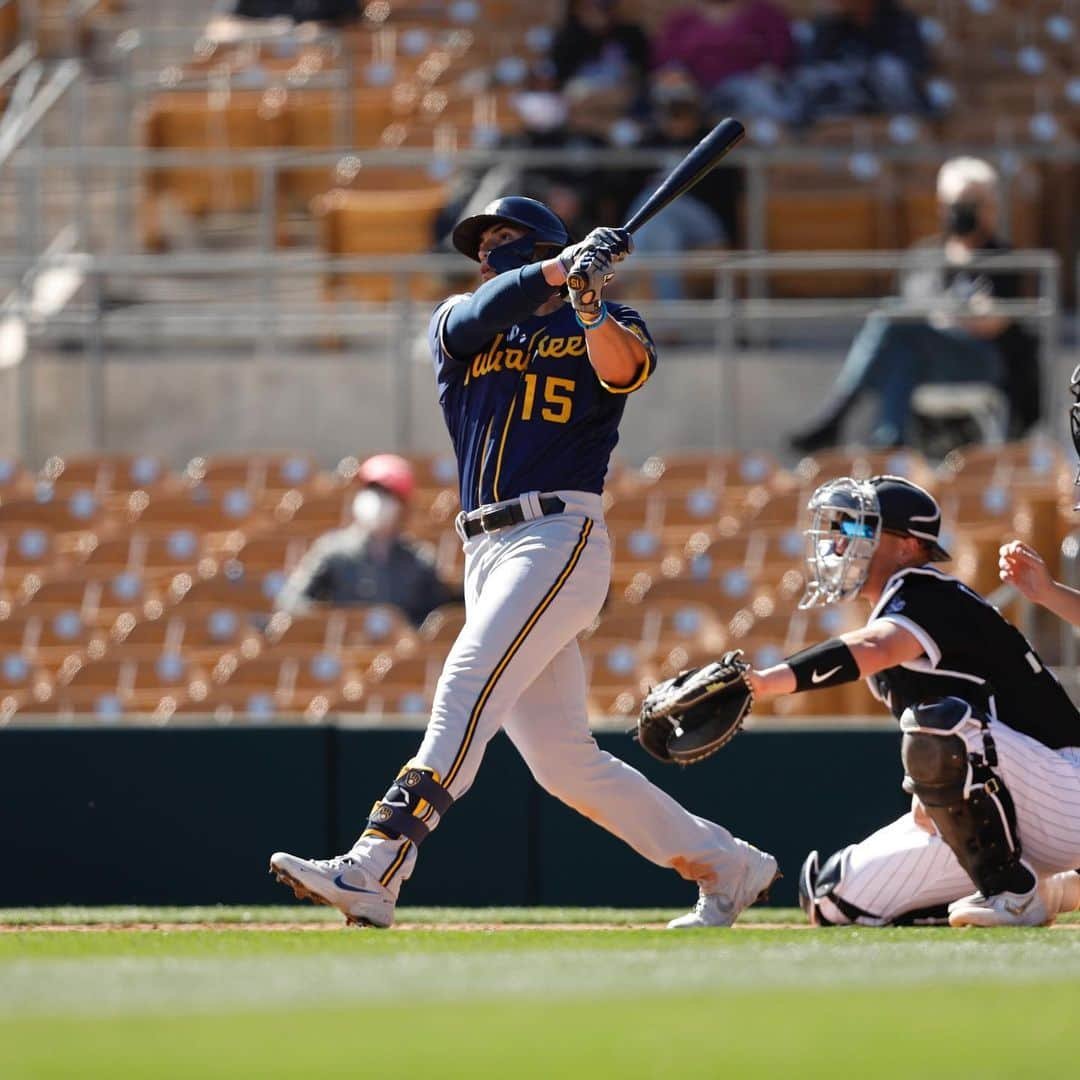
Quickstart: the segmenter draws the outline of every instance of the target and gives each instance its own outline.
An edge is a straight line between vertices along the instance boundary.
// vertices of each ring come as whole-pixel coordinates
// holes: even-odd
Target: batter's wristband
[[[590,322],[585,322],[575,308],[575,317],[581,327],[588,331],[596,328],[602,324],[608,317],[608,309],[605,301],[601,301],[600,313],[598,318]]]
[[[836,686],[859,680],[860,676],[857,662],[848,645],[839,638],[835,638],[810,647],[788,657],[785,662],[792,669],[796,679],[796,692]]]

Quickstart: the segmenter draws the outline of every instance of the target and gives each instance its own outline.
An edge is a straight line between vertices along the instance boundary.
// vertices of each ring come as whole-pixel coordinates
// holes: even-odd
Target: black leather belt
[[[511,526],[523,523],[527,519],[520,502],[514,501],[490,510],[463,514],[459,519],[461,531],[467,539],[483,533],[490,533]],[[541,511],[544,516],[565,512],[566,503],[557,496],[540,496],[539,501]]]

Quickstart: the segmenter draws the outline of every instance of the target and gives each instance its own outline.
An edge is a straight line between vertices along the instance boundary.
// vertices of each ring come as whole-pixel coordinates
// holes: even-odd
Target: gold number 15
[[[573,379],[545,376],[543,380],[543,400],[548,404],[541,409],[540,416],[550,422],[564,424],[570,420],[573,399],[568,395],[573,393],[576,383]],[[537,386],[539,376],[534,373],[528,373],[524,375],[525,387],[521,418],[526,421],[532,419]]]

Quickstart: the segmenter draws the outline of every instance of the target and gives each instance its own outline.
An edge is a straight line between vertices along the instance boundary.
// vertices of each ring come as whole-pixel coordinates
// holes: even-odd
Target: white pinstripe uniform
[[[930,565],[898,571],[888,582],[868,621],[883,619],[902,625],[924,646],[924,656],[871,678],[871,690],[898,718],[906,706],[944,696],[963,697],[990,716],[988,731],[997,753],[997,771],[1011,792],[1024,858],[1040,877],[1080,867],[1080,715],[1025,638],[975,592]],[[928,819],[923,824],[910,812],[840,853],[840,883],[818,903],[820,912],[829,922],[883,925],[908,914],[945,905],[972,892],[973,883]],[[982,754],[984,734],[981,724],[974,720],[962,734],[971,751]]]

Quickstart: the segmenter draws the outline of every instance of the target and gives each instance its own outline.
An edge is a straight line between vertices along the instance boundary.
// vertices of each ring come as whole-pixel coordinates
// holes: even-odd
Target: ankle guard
[[[406,838],[418,846],[432,830],[425,822],[435,813],[442,817],[453,803],[452,797],[439,781],[436,773],[429,769],[408,765],[400,773],[384,797],[374,804],[363,835],[374,835],[393,840]]]
[[[904,790],[918,797],[946,843],[984,897],[1007,891],[1026,892],[1034,886],[1034,877],[1021,860],[1021,845],[1013,800],[1001,777],[995,771],[998,761],[987,718],[960,699],[951,697],[905,710],[901,718]]]

